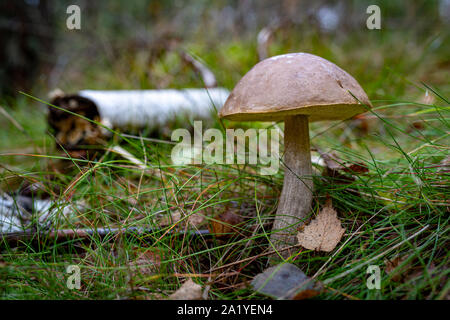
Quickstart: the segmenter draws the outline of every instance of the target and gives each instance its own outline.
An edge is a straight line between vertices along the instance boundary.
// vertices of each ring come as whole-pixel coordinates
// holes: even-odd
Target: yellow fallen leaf
[[[307,249],[328,252],[332,251],[340,240],[345,230],[341,225],[340,220],[338,219],[336,211],[330,206],[327,206],[322,209],[314,220],[301,231],[297,235],[298,240],[300,245]]]
[[[201,300],[203,292],[202,291],[202,287],[198,284],[194,283],[192,279],[189,279],[175,292],[168,298],[171,300]]]

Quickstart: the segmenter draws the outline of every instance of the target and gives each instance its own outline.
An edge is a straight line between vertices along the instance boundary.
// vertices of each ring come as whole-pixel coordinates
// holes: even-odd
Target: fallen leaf
[[[309,225],[305,226],[303,230],[298,233],[297,237],[300,245],[307,249],[328,252],[332,251],[340,240],[345,230],[341,225],[341,223],[337,216],[337,212],[330,206],[325,206],[319,213],[315,219],[311,221]]]
[[[406,271],[409,269],[410,265],[409,263],[399,268],[398,267],[403,264],[407,257],[402,257],[398,256],[390,260],[386,259],[384,262],[386,267],[385,268],[386,273],[390,275],[393,282],[400,282],[403,278]]]
[[[219,237],[228,237],[238,232],[239,231],[235,228],[245,220],[239,215],[230,210],[229,210],[221,214],[216,219],[211,222],[211,231]]]
[[[207,300],[208,298],[209,292],[211,288],[211,285],[207,285],[203,291],[202,294],[202,298],[203,300]]]
[[[251,284],[255,291],[261,294],[278,299],[298,300],[310,298],[321,293],[322,285],[314,280],[308,277],[304,272],[294,265],[289,263],[285,263],[280,265],[274,266],[267,269],[263,272],[255,276]]]
[[[188,279],[178,290],[171,295],[169,297],[170,300],[201,300],[203,296],[203,292],[202,287],[198,284],[194,283],[192,279]]]
[[[346,166],[343,170],[344,171],[352,174],[356,174],[356,173],[360,174],[364,173],[368,173],[369,171],[368,167],[364,164],[360,162],[357,162]]]

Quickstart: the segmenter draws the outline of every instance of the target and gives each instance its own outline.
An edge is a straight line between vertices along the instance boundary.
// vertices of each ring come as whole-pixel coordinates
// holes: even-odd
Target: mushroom
[[[334,64],[320,57],[306,53],[293,53],[271,57],[259,62],[240,80],[227,99],[219,114],[221,118],[236,121],[285,121],[284,142],[284,159],[285,171],[284,182],[272,230],[271,241],[277,250],[296,244],[296,231],[300,223],[304,222],[311,209],[313,185],[309,135],[309,122],[314,121],[347,119],[366,111],[371,107],[368,97],[356,80],[346,72]],[[285,257],[291,254],[285,250],[281,255]]]

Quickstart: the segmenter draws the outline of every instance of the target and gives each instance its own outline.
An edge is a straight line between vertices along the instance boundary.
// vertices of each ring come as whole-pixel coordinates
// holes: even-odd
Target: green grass
[[[248,285],[254,276],[266,268],[270,227],[283,182],[283,169],[273,176],[260,176],[254,166],[172,166],[170,159],[171,145],[117,135],[110,144],[118,144],[156,169],[144,171],[110,151],[94,161],[78,161],[55,149],[52,137],[45,133],[45,110],[32,99],[23,96],[3,108],[20,124],[21,129],[0,115],[0,169],[2,188],[7,185],[18,187],[25,181],[40,182],[53,198],[72,204],[76,210],[71,219],[59,219],[59,228],[114,226],[130,227],[143,226],[160,230],[145,237],[126,237],[121,235],[106,240],[93,235],[88,243],[57,243],[43,239],[37,247],[26,242],[17,248],[7,248],[0,252],[0,298],[5,299],[157,299],[166,297],[180,286],[188,274],[203,286],[210,285],[209,299],[262,299]],[[351,121],[316,123],[311,126],[311,144],[325,152],[333,152],[346,163],[362,163],[369,169],[369,173],[356,173],[352,181],[322,175],[321,168],[316,166],[313,217],[330,197],[346,231],[341,241],[332,253],[320,253],[300,248],[288,259],[306,273],[326,283],[326,291],[315,298],[325,299],[449,299],[449,171],[442,163],[449,153],[448,71],[445,67],[446,40],[438,47],[429,45],[436,37],[430,37],[424,44],[399,42],[400,34],[364,39],[358,35],[339,44],[328,45],[330,40],[313,34],[303,38],[300,49],[294,32],[291,37],[276,39],[271,49],[273,54],[292,51],[309,51],[336,62],[359,79],[376,107],[366,114],[369,119],[367,133]],[[176,55],[168,53],[152,65],[153,80],[146,79],[140,60],[132,52],[123,55],[116,62],[106,61],[84,65],[87,71],[82,80],[70,74],[62,80],[62,87],[71,91],[81,88],[154,88],[168,74],[168,87],[189,87],[201,85],[194,73],[182,69]],[[186,47],[206,61],[217,76],[220,84],[230,88],[256,61],[255,47],[250,42],[234,40],[222,44],[212,51],[203,43],[194,42]],[[168,230],[183,230],[189,215],[205,217],[201,229],[209,228],[220,214],[228,211],[236,212],[246,220],[229,238],[179,236]],[[366,285],[366,262],[381,267],[381,290],[369,290]],[[68,290],[66,267],[72,264],[81,266],[82,290]],[[155,268],[148,259],[140,262],[136,271],[137,259],[146,250],[161,260]],[[404,259],[393,273],[386,273],[386,260]],[[126,65],[131,60],[131,70],[119,78],[116,73]],[[184,218],[178,223],[169,223],[176,214]],[[426,90],[433,100],[422,102]],[[167,227],[160,224],[163,218],[169,221]],[[237,123],[224,123],[228,126],[239,127]],[[419,235],[405,241],[419,230]]]

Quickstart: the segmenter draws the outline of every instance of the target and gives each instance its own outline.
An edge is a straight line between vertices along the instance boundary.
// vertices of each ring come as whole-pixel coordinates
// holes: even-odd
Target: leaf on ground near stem
[[[231,210],[227,210],[227,211],[219,215],[216,219],[211,222],[211,231],[219,237],[229,237],[238,232],[236,226],[240,225],[244,221],[243,217],[235,213]]]
[[[203,292],[202,287],[198,284],[194,283],[192,279],[188,279],[178,290],[171,295],[169,297],[170,300],[201,300],[203,296]]]
[[[263,272],[255,276],[251,284],[254,290],[259,293],[277,299],[300,300],[313,297],[321,293],[322,285],[314,280],[308,277],[304,272],[294,265],[289,263],[285,263],[280,265],[274,266],[267,269]]]
[[[337,212],[332,207],[328,205],[321,210],[315,219],[310,222],[306,227],[297,234],[297,238],[300,245],[307,249],[321,251],[329,252],[333,250],[339,242],[345,230],[341,225],[341,223],[337,216]]]

